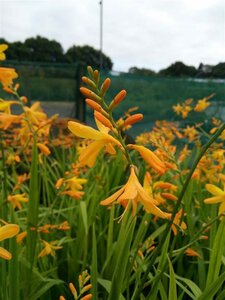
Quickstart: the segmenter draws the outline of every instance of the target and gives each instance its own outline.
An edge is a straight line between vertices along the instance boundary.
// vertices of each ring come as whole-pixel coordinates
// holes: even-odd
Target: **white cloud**
[[[143,67],[158,70],[166,67],[176,61],[180,60],[188,64],[198,66],[200,62],[214,64],[225,60],[225,23],[224,0],[112,0],[103,0],[103,50],[105,54],[109,55],[114,63],[114,69],[125,70],[132,66]],[[99,0],[0,0],[0,36],[10,41],[23,40],[32,36],[40,35],[60,42],[65,50],[74,44],[79,45],[88,44],[99,49],[100,19],[100,9]]]

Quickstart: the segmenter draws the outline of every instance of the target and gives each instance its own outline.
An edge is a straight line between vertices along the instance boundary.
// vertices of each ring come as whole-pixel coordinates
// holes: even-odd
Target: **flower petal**
[[[224,196],[223,198],[223,194],[222,196],[217,196],[208,198],[204,200],[204,203],[208,204],[219,203],[225,201]]]
[[[221,203],[219,209],[219,215],[225,212],[225,201]]]
[[[71,132],[75,135],[79,137],[84,138],[95,140],[100,140],[98,139],[102,138],[102,133],[95,129],[89,126],[84,125],[77,122],[71,121],[68,122],[68,127]]]
[[[103,142],[98,140],[93,142],[84,149],[81,154],[79,158],[79,163],[80,161],[81,166],[88,165],[86,166],[92,167],[95,163],[97,157],[99,153],[102,149],[104,147],[104,143]]]
[[[143,146],[131,144],[130,144],[127,146],[131,149],[133,149],[139,152],[139,153],[146,162],[155,170],[160,174],[161,174],[165,173],[166,169],[164,162],[159,159],[154,152],[147,148]]]
[[[124,190],[124,186],[121,188],[116,192],[115,193],[104,200],[103,200],[99,203],[102,205],[108,205],[112,203],[114,201],[122,194]]]
[[[19,226],[15,224],[9,224],[5,225],[1,227],[0,228],[0,241],[10,238],[16,235],[19,231]]]
[[[209,191],[212,195],[219,196],[223,194],[225,195],[225,192],[223,190],[216,186],[212,184],[206,184],[206,186],[205,186],[208,192]]]
[[[5,249],[1,247],[0,248],[0,257],[6,260],[10,260],[12,257],[11,253],[9,252]]]

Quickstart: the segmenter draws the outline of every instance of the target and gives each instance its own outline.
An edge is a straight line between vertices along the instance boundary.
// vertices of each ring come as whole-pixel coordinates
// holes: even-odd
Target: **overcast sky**
[[[225,60],[225,0],[103,0],[103,52],[113,60],[113,70],[126,71],[133,66],[151,69],[157,71],[168,66],[176,61],[182,61],[186,64],[198,67],[199,63],[212,64],[214,65]],[[60,42],[65,51],[72,45],[90,45],[99,50],[100,44],[100,7],[99,0],[0,0],[0,36],[11,42],[24,40],[29,37],[40,35]]]

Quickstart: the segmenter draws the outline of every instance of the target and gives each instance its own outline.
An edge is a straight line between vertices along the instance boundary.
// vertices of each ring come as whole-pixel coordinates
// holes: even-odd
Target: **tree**
[[[37,38],[29,38],[25,40],[24,45],[28,52],[28,60],[32,61],[43,62],[65,62],[65,59],[63,51],[61,44],[54,40],[49,40],[46,38],[39,36],[35,37]]]
[[[92,47],[87,45],[83,46],[77,46],[73,45],[75,46],[70,47],[66,53],[66,57],[69,62],[80,62],[84,64],[85,65],[89,65],[95,68],[99,69],[100,67],[100,51],[95,49]],[[113,64],[110,58],[103,53],[102,54],[102,68],[105,70],[111,70],[113,65]]]
[[[175,63],[171,65],[167,68],[159,71],[159,75],[164,76],[181,77],[179,76],[186,77],[192,77],[196,76],[197,72],[196,68],[192,66],[188,66],[186,65],[182,62],[175,62]]]
[[[225,78],[225,62],[221,63],[220,63],[215,66],[212,67],[212,77],[217,78]]]
[[[150,69],[143,68],[131,67],[130,69],[129,67],[128,73],[139,75],[148,76],[156,76],[156,72]]]

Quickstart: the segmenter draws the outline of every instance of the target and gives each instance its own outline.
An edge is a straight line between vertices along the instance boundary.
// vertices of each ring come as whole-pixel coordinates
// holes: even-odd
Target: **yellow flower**
[[[162,161],[158,158],[154,152],[144,146],[138,145],[129,144],[128,147],[128,148],[133,149],[139,152],[139,153],[146,162],[156,171],[160,174],[161,174],[165,173],[166,169],[166,166],[163,161]]]
[[[5,60],[6,58],[4,51],[8,49],[8,45],[4,44],[0,44],[0,60]]]
[[[11,105],[15,104],[19,105],[19,102],[18,101],[8,100],[7,101],[2,99],[0,99],[0,111],[1,111],[7,114],[11,114]]]
[[[80,199],[84,194],[83,190],[82,192],[83,186],[81,186],[87,182],[87,179],[83,178],[79,178],[75,176],[72,177],[64,180],[65,186],[64,191],[61,192],[61,194],[70,196],[71,197],[75,199]]]
[[[30,122],[35,125],[39,126],[41,122],[46,121],[48,119],[46,114],[45,114],[41,108],[40,103],[38,100],[37,102],[33,103],[31,107],[29,107],[25,106],[24,109],[26,113],[26,115]]]
[[[201,112],[205,110],[209,105],[210,107],[210,103],[206,101],[208,100],[208,98],[204,98],[199,100],[198,101],[194,109],[196,112]]]
[[[15,224],[8,224],[1,227],[0,228],[0,241],[2,241],[6,239],[11,238],[16,235],[19,231],[19,226]],[[9,252],[5,249],[1,247],[0,248],[0,257],[7,260],[10,260],[12,257],[11,253]]]
[[[187,248],[185,251],[185,254],[188,256],[197,257],[201,258],[200,254],[196,251],[191,248]]]
[[[192,102],[188,100],[192,100],[190,99],[189,99],[185,101],[186,102],[181,105],[179,104],[173,106],[173,109],[176,114],[179,115],[181,114],[182,116],[182,118],[186,118],[191,110],[192,110],[191,106],[189,104]]]
[[[109,205],[113,203],[113,202],[117,200],[117,202],[127,209],[130,203],[131,203],[132,207],[132,214],[134,215],[136,212],[137,206],[139,201],[144,207],[144,208],[147,212],[155,215],[162,218],[167,218],[167,215],[157,207],[158,202],[154,199],[149,195],[148,195],[146,191],[139,182],[139,181],[135,173],[134,166],[131,166],[129,179],[128,180],[126,184],[115,193],[99,203],[102,205]]]
[[[153,186],[155,190],[156,189],[166,189],[174,191],[177,191],[178,187],[175,185],[168,182],[160,181],[156,181],[158,182],[155,182]]]
[[[177,235],[177,227],[181,228],[182,230],[186,230],[187,228],[187,226],[185,222],[183,221],[181,222],[180,220],[183,214],[183,210],[181,208],[177,214],[176,213],[172,226],[171,224],[171,228],[175,236]]]
[[[173,106],[173,108],[174,112],[178,115],[180,115],[183,109],[183,106],[178,103],[178,104]]]
[[[20,123],[21,119],[21,115],[13,115],[6,113],[0,113],[0,128],[4,130],[9,129],[7,128],[11,126],[11,124],[16,123]]]
[[[93,140],[95,141],[91,143],[84,149],[79,157],[79,161],[81,166],[85,166],[86,165],[90,167],[92,167],[95,163],[97,157],[100,151],[105,147],[107,152],[111,154],[115,154],[116,152],[113,146],[117,146],[121,147],[121,146],[120,142],[113,137],[109,134],[108,135],[109,129],[98,121],[96,119],[96,123],[99,130],[94,129],[88,126],[81,124],[77,122],[71,121],[68,122],[68,127],[71,132],[75,135],[79,137]]]
[[[57,244],[57,241],[53,241],[49,243],[46,241],[42,240],[42,241],[44,245],[44,249],[39,253],[38,257],[43,257],[49,255],[55,256],[55,250],[57,250],[63,248],[62,246],[58,246],[54,245]]]
[[[18,244],[21,244],[23,241],[27,236],[27,231],[24,231],[19,234],[17,236],[16,240]]]
[[[225,212],[225,183],[224,186],[224,190],[212,184],[206,184],[206,186],[205,186],[207,190],[208,191],[214,196],[209,198],[208,198],[203,201],[207,204],[221,203],[219,209],[219,215],[224,212]]]
[[[15,70],[16,69],[10,68],[0,68],[0,81],[2,84],[4,89],[5,86],[6,88],[12,86],[13,82],[13,80],[17,78],[18,76],[18,75]]]
[[[8,196],[8,201],[11,202],[14,208],[22,209],[22,206],[20,202],[28,202],[28,198],[26,196],[25,198],[25,193],[21,194],[11,195]]]
[[[37,143],[37,145],[39,149],[41,152],[42,153],[46,156],[50,155],[51,153],[50,149],[44,144],[42,143]]]
[[[194,128],[196,127],[187,125],[187,127],[183,130],[184,132],[184,136],[188,138],[189,138],[190,143],[191,142],[193,141],[197,138],[198,134],[198,131]]]

